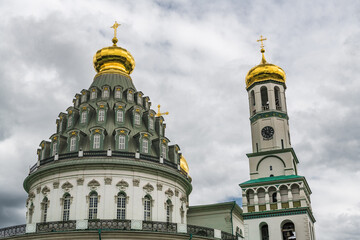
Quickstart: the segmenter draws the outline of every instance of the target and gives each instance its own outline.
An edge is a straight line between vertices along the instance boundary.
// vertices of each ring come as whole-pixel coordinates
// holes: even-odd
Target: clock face
[[[274,129],[270,126],[265,126],[261,131],[261,133],[263,137],[263,138],[267,140],[272,139],[272,138],[274,134]]]

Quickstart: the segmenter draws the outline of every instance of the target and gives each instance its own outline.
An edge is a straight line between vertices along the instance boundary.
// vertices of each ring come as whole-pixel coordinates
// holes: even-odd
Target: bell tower
[[[313,240],[315,237],[313,225],[315,220],[312,214],[310,198],[311,191],[305,178],[298,175],[297,166],[299,162],[294,150],[291,145],[289,129],[289,118],[287,112],[285,92],[286,88],[286,75],[283,69],[266,61],[265,56],[264,42],[266,38],[261,37],[257,42],[261,42],[261,50],[262,58],[260,64],[250,69],[246,77],[246,89],[248,93],[252,144],[252,153],[247,154],[249,160],[250,180],[240,184],[242,189],[245,231],[245,238],[250,239],[284,239]]]

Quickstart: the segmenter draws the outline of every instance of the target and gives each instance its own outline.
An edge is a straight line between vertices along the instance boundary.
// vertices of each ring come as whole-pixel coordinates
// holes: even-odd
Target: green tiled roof
[[[240,185],[251,184],[266,182],[274,181],[285,180],[292,179],[303,178],[302,176],[294,175],[281,175],[283,176],[278,176],[270,177],[260,178],[247,181],[240,184]]]

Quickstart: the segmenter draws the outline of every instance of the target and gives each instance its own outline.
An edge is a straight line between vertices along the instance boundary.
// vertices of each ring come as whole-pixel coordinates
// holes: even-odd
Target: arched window
[[[89,196],[89,219],[96,219],[97,217],[98,198],[98,194],[95,192],[91,192]]]
[[[73,115],[70,115],[68,118],[67,126],[69,129],[72,125]]]
[[[149,151],[148,146],[148,139],[144,139],[146,138],[142,139],[142,152],[144,153],[148,153],[149,152],[148,149]]]
[[[250,190],[248,190],[246,194],[247,202],[248,205],[253,205],[254,203],[254,192],[251,188]]]
[[[102,122],[105,121],[105,110],[104,109],[100,109],[98,113],[98,122]]]
[[[258,198],[258,204],[260,205],[265,204],[265,190],[263,188],[259,188],[257,192]]]
[[[69,221],[70,209],[70,202],[71,198],[69,194],[66,194],[63,199],[63,221]]]
[[[70,149],[68,150],[72,151],[75,151],[76,149],[77,138],[78,137],[74,136],[70,138]]]
[[[97,93],[95,89],[93,89],[91,93],[91,98],[92,100],[97,98]]]
[[[253,106],[255,106],[256,105],[255,98],[254,90],[252,90],[250,94],[251,104]]]
[[[298,185],[297,184],[293,184],[291,187],[291,189],[293,201],[298,201],[300,197],[300,190]]]
[[[134,116],[134,122],[136,125],[140,125],[140,114],[139,113],[135,113]]]
[[[124,120],[124,112],[122,110],[118,110],[116,116],[116,121],[120,123],[122,123]]]
[[[282,230],[283,240],[292,240],[296,239],[295,228],[294,223],[292,222],[288,222],[286,223],[282,226]]]
[[[283,186],[280,187],[280,190],[281,202],[287,202],[288,200],[288,189],[287,187],[283,185]]]
[[[100,145],[101,135],[99,134],[95,134],[93,137],[93,149],[100,149]]]
[[[109,92],[108,88],[105,88],[103,92],[103,98],[108,98],[109,96]]]
[[[280,91],[279,87],[275,86],[277,87],[274,87],[275,101],[275,105],[277,110],[281,110],[281,104],[280,95]]]
[[[82,103],[86,102],[86,98],[87,98],[85,91],[82,96],[81,101]]]
[[[86,123],[87,113],[88,112],[84,111],[81,113],[81,119],[80,123]]]
[[[117,198],[117,219],[121,219],[122,220],[126,219],[126,194],[123,192],[119,192]]]
[[[154,120],[151,116],[149,119],[149,130],[154,130]]]
[[[268,110],[269,108],[268,93],[267,88],[264,86],[260,88],[261,95],[262,109],[264,110]]]
[[[277,201],[277,192],[275,187],[270,187],[268,190],[270,198],[270,203],[276,203]]]
[[[127,101],[132,102],[133,100],[133,93],[130,89],[130,91],[128,91],[127,97]]]
[[[166,152],[167,148],[165,144],[161,144],[161,156],[164,158],[166,158],[167,155],[166,154],[167,150]]]
[[[41,216],[42,222],[46,222],[47,221],[47,217],[48,207],[49,202],[47,197],[45,197],[42,202],[41,205],[42,212]]]
[[[261,240],[269,240],[269,234],[268,225],[266,223],[262,223],[263,224],[260,224]]]
[[[168,223],[172,222],[172,203],[170,199],[169,198],[166,202],[166,222]]]
[[[125,144],[126,136],[124,135],[119,135],[119,150],[123,150],[126,149],[126,142]]]
[[[115,92],[115,96],[114,97],[118,99],[122,98],[121,97],[121,89],[120,88],[116,88]]]
[[[56,156],[55,155],[57,152],[57,147],[58,143],[57,142],[53,142],[52,149],[52,156]]]
[[[147,194],[144,198],[144,221],[151,221],[151,197],[148,195]]]

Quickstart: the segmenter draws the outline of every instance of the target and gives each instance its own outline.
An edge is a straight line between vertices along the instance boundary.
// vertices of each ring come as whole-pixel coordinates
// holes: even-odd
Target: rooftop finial
[[[113,28],[114,28],[114,38],[112,39],[113,45],[114,46],[116,46],[117,41],[118,43],[117,34],[117,28],[122,24],[118,24],[116,20],[113,26],[110,27]]]
[[[158,111],[156,115],[158,117],[163,115],[167,115],[170,113],[168,112],[161,113],[160,108],[162,106],[158,105]]]
[[[267,63],[266,62],[264,55],[265,49],[264,50],[264,45],[263,41],[267,40],[268,39],[264,38],[263,37],[261,34],[260,39],[257,40],[257,42],[261,42],[261,47],[262,59],[261,63],[263,64]]]

